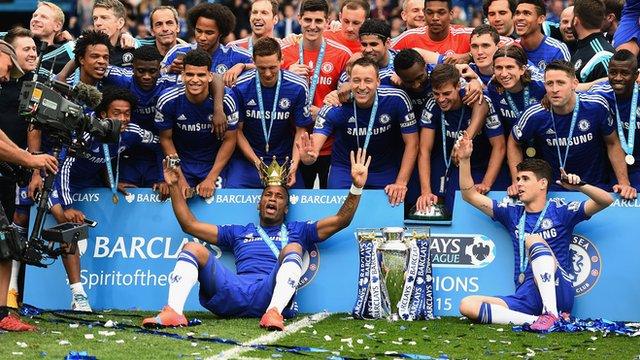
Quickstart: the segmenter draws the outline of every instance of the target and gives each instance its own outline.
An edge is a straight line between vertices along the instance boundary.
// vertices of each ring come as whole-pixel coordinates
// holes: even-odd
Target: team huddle
[[[302,34],[278,39],[273,36],[280,4],[275,0],[253,0],[250,14],[251,36],[225,44],[220,43],[234,29],[236,20],[229,7],[204,2],[188,10],[187,22],[196,42],[190,44],[176,37],[180,26],[175,8],[160,6],[150,14],[151,39],[136,39],[123,30],[126,11],[118,0],[96,0],[93,11],[94,27],[73,41],[63,32],[64,14],[54,3],[40,2],[29,27],[9,29],[0,47],[12,55],[14,80],[4,84],[0,105],[15,110],[21,82],[34,78],[39,50],[43,51],[39,77],[54,78],[74,86],[80,83],[97,87],[103,95],[99,105],[84,110],[99,117],[119,120],[122,124],[119,144],[105,144],[85,134],[88,157],[62,156],[49,210],[58,222],[82,222],[85,216],[73,207],[73,194],[90,187],[110,186],[114,197],[132,187],[149,187],[169,198],[183,231],[234,251],[237,273],[228,270],[203,246],[191,242],[182,249],[170,280],[168,304],[158,316],[143,320],[145,326],[187,326],[183,308],[192,287],[200,281],[200,303],[218,316],[261,317],[261,327],[284,330],[284,317],[295,316],[294,296],[301,274],[304,251],[350,224],[363,189],[384,189],[390,205],[415,204],[417,211],[428,212],[438,203],[451,214],[456,190],[467,201],[506,227],[514,240],[515,295],[500,297],[469,296],[460,303],[461,314],[483,323],[530,323],[534,329],[546,330],[573,306],[573,289],[567,275],[572,227],[611,204],[611,191],[632,200],[640,183],[640,146],[636,147],[638,84],[639,2],[627,0],[611,45],[601,29],[608,10],[603,0],[578,0],[561,15],[570,19],[554,34],[548,27],[545,4],[540,0],[486,0],[483,8],[489,23],[470,28],[452,25],[450,0],[405,1],[403,9],[423,16],[406,17],[407,31],[392,39],[388,22],[369,18],[369,1],[345,0],[340,5],[340,25],[329,25],[327,0],[302,0],[298,14]],[[259,221],[245,225],[218,226],[199,222],[189,210],[186,200],[194,196],[209,198],[219,188],[264,188],[258,207]],[[349,189],[349,195],[337,214],[314,222],[285,221],[289,188]],[[15,144],[32,152],[51,152],[46,133],[30,129],[13,113],[0,124]],[[13,227],[26,236],[29,210],[45,172],[35,172],[28,187],[18,189]],[[63,257],[73,297],[72,310],[92,311],[81,282],[79,254]],[[582,203],[547,198],[547,191],[581,191],[590,198]],[[5,314],[0,329],[29,331],[34,327]],[[505,191],[519,202],[499,202],[485,196],[489,191]],[[17,268],[4,259],[0,264],[0,284]],[[0,296],[11,307],[17,306],[12,279],[8,297]],[[541,236],[541,228],[558,230]]]

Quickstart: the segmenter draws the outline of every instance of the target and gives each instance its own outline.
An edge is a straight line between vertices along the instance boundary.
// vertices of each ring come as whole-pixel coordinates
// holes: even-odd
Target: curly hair
[[[146,45],[148,46],[143,46],[138,48],[133,51],[133,59],[143,61],[160,61],[164,58],[159,52],[155,46],[151,45]]]
[[[206,51],[199,49],[189,51],[184,58],[184,66],[188,65],[199,66],[205,66],[209,69],[212,63],[211,57]]]
[[[364,21],[359,30],[359,36],[361,37],[365,35],[374,35],[380,38],[383,42],[391,37],[391,29],[389,25],[385,21],[378,19],[368,19]]]
[[[127,89],[113,86],[110,86],[103,89],[102,94],[102,100],[98,106],[94,109],[96,114],[103,112],[107,113],[109,107],[114,101],[121,100],[125,101],[129,103],[132,111],[137,105],[137,98],[132,92]]]
[[[102,32],[97,30],[86,30],[81,33],[81,35],[76,42],[74,50],[75,60],[76,66],[80,67],[80,61],[79,59],[84,57],[86,53],[88,46],[101,44],[106,46],[110,52],[112,47],[109,36]]]
[[[229,8],[220,4],[201,3],[190,9],[187,15],[187,21],[190,28],[194,30],[198,19],[202,17],[215,21],[217,27],[220,34],[220,38],[226,37],[229,33],[235,29],[236,22],[236,18]]]
[[[406,70],[412,67],[416,63],[423,67],[426,65],[424,58],[415,50],[410,48],[408,49],[404,49],[397,53],[394,59],[394,68],[398,70]]]

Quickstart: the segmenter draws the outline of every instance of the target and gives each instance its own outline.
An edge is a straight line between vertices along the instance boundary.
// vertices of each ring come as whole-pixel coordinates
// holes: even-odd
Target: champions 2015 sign
[[[168,278],[183,242],[198,240],[182,232],[173,214],[170,202],[161,202],[157,195],[147,190],[135,190],[117,205],[113,205],[108,188],[73,195],[76,206],[99,225],[90,231],[90,238],[82,246],[82,281],[95,309],[133,309],[157,310],[165,305],[168,291]],[[576,227],[571,247],[576,298],[573,314],[579,317],[603,317],[614,320],[640,321],[640,310],[635,303],[640,290],[639,273],[633,266],[640,256],[640,234],[633,226],[640,217],[640,201],[616,200],[612,206]],[[457,197],[452,226],[431,226],[430,250],[433,269],[434,315],[458,316],[458,303],[466,295],[499,295],[513,293],[513,250],[511,241],[505,229]],[[297,299],[302,312],[331,311],[350,312],[354,305],[358,288],[358,244],[354,235],[356,229],[403,225],[403,208],[389,206],[383,191],[365,191],[351,226],[318,245],[307,257],[308,269],[303,276]],[[254,222],[258,220],[256,207],[260,196],[260,190],[219,190],[211,200],[194,199],[189,201],[190,208],[201,221],[221,224]],[[46,308],[68,308],[71,300],[62,263],[58,261],[48,269],[28,267],[25,288],[25,302]],[[291,192],[289,219],[313,221],[336,213],[346,196],[346,190],[297,190]],[[230,269],[234,267],[232,254],[213,246],[209,247]],[[186,310],[201,310],[195,288],[186,304]],[[576,193],[551,194],[569,201],[585,199],[584,195]],[[501,199],[506,193],[491,193],[492,198]]]

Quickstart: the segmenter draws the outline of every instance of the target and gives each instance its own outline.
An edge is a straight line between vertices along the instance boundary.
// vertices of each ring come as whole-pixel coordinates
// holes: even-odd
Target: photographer
[[[47,155],[33,155],[17,146],[14,142],[11,141],[3,131],[0,131],[0,161],[3,161],[24,166],[35,169],[40,169],[53,173],[57,172],[57,161],[54,157]],[[36,330],[34,326],[22,322],[16,314],[8,314],[8,309],[6,306],[9,279],[11,272],[11,259],[0,259],[0,329],[7,331],[31,331]],[[17,79],[25,75],[20,66],[14,48],[9,44],[0,40],[0,86],[4,83],[8,82],[12,79]],[[0,226],[4,228],[10,225],[0,205]]]

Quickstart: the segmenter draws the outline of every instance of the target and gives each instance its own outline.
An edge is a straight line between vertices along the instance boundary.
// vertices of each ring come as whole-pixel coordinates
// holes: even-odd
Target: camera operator
[[[19,65],[26,74],[14,82],[6,83],[0,93],[0,109],[18,109],[20,92],[24,81],[32,80],[33,73],[37,66],[37,56],[36,45],[31,31],[21,27],[17,27],[8,31],[5,40],[15,49]],[[12,180],[2,184],[4,198],[8,199],[4,209],[9,220],[13,218],[13,226],[20,236],[26,238],[29,218],[29,209],[33,203],[35,190],[42,187],[42,178],[39,171],[34,171],[30,185],[16,189],[16,183]],[[27,148],[32,153],[39,150],[39,131],[28,131],[28,125],[26,121],[20,118],[17,111],[0,112],[0,121],[2,128],[12,141],[21,148]],[[12,274],[6,306],[18,308],[18,277],[20,270],[20,262],[13,260]]]
[[[3,161],[53,173],[57,172],[57,160],[53,157],[49,155],[34,155],[22,149],[8,138],[4,131],[0,131],[0,161]],[[22,322],[17,315],[8,313],[8,308],[6,307],[7,293],[11,268],[11,259],[0,259],[0,329],[7,331],[31,331],[36,330],[34,326]],[[14,48],[9,44],[0,40],[0,87],[4,83],[8,82],[12,79],[18,79],[25,74],[20,67]],[[8,221],[1,206],[0,207],[0,226],[4,227],[9,225]],[[16,187],[0,187],[4,190],[9,189],[12,191]]]

